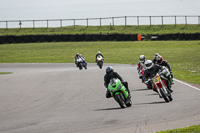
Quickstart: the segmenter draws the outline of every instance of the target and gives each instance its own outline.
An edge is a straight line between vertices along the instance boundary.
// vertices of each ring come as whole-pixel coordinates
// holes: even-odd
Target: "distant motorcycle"
[[[124,85],[123,85],[119,79],[114,78],[112,79],[111,79],[109,84],[108,86],[108,90],[111,94],[111,95],[120,106],[121,108],[130,107],[132,104],[132,102],[127,90]]]
[[[87,63],[85,59],[83,58],[77,58],[76,61],[77,65],[79,68],[79,70],[82,70],[83,66],[86,70],[87,68]]]
[[[98,65],[100,69],[102,69],[104,58],[100,55],[98,55],[97,58],[97,65]]]
[[[169,74],[168,69],[164,69],[162,72],[158,73],[152,78],[151,77],[150,82],[152,82],[153,88],[157,93],[158,91],[158,93],[160,97],[161,98],[165,98],[163,99],[167,102],[169,102],[173,100],[171,94],[171,92],[168,87],[170,86],[168,85],[167,84],[167,80],[165,76],[163,75]]]

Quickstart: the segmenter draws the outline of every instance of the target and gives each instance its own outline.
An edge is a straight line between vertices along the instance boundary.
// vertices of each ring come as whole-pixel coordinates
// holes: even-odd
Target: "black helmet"
[[[76,56],[79,56],[79,53],[76,53]]]
[[[106,73],[109,74],[112,72],[114,72],[113,68],[111,67],[107,67],[106,69]]]
[[[154,57],[156,60],[157,55],[158,56],[160,55],[157,53],[155,53]]]

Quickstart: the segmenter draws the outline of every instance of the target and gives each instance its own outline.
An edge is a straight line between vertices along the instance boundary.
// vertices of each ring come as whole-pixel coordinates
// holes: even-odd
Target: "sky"
[[[1,0],[0,9],[0,21],[5,20],[22,20],[45,19],[62,19],[93,18],[105,17],[128,16],[141,16],[174,15],[200,15],[200,0],[55,0]]]

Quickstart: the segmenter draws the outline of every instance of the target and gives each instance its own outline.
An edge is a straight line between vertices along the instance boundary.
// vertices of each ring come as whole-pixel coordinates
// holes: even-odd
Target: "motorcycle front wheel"
[[[167,95],[163,89],[164,88],[160,88],[160,92],[162,95],[162,96],[167,103],[170,101]]]
[[[120,93],[116,95],[114,95],[114,99],[118,102],[121,108],[125,108],[126,106],[125,102],[125,98],[122,92],[118,92]]]

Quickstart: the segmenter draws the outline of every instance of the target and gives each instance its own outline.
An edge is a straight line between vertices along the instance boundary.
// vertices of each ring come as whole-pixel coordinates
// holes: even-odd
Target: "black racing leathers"
[[[97,62],[97,58],[99,55],[103,57],[104,59],[104,57],[101,53],[97,53],[95,57],[95,61]]]
[[[160,72],[158,71],[162,69],[163,68],[159,65],[155,64],[151,69],[146,69],[144,72],[144,73],[143,77],[144,81],[148,81],[149,78],[151,78],[156,75],[156,73]]]
[[[122,77],[116,72],[113,72],[109,74],[105,74],[104,79],[104,85],[107,89],[108,88],[108,84],[109,84],[111,79],[113,78],[117,78],[121,81],[123,81]]]
[[[147,69],[144,71],[143,80],[145,81],[149,81],[147,80],[155,76],[157,74],[155,73],[159,73],[158,72],[163,70],[163,67],[159,65],[155,64],[151,69]],[[167,82],[166,80],[168,88],[170,89],[171,87],[169,79],[167,77]],[[151,82],[148,82],[148,85],[151,86]]]
[[[130,94],[130,91],[128,87],[128,82],[124,81],[120,75],[116,72],[112,72],[109,74],[105,74],[104,79],[104,85],[106,88],[108,88],[108,83],[109,84],[111,79],[114,78],[118,78],[121,82],[126,88],[129,94]],[[110,92],[109,93],[108,89],[107,90],[106,94],[106,98],[107,98],[111,97]]]
[[[163,60],[162,63],[161,63],[158,65],[164,66],[168,68],[169,72],[172,72],[172,69],[169,64],[166,60]]]
[[[169,64],[166,60],[163,60],[162,63],[161,63],[158,65],[165,66],[167,69],[168,67],[169,73],[170,71],[171,78],[173,78],[172,69]]]

